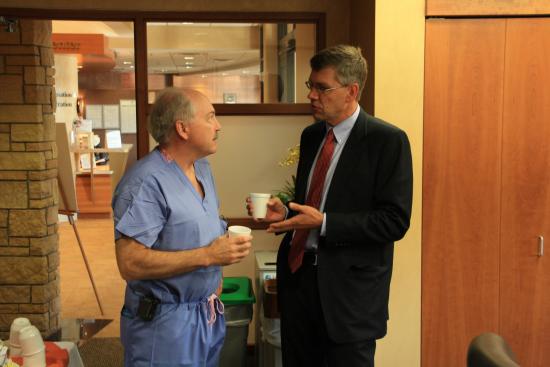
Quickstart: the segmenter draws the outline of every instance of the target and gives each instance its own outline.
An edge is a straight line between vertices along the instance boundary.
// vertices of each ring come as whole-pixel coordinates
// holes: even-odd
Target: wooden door
[[[509,19],[507,25],[506,63],[504,98],[504,109],[502,187],[501,285],[500,289],[501,301],[500,322],[502,334],[516,353],[522,366],[550,366],[550,247],[543,256],[537,256],[539,236],[544,236],[550,246],[550,19],[525,19]]]
[[[498,331],[499,313],[499,257],[501,140],[505,29],[505,19],[485,20],[428,20],[426,25],[423,196],[422,285],[422,365],[429,367],[465,367],[467,346],[475,335],[487,331]]]
[[[550,2],[547,0],[515,0],[513,1],[505,0],[426,0],[426,16],[477,16],[481,15],[485,16],[496,15],[522,15],[545,14],[550,13]]]

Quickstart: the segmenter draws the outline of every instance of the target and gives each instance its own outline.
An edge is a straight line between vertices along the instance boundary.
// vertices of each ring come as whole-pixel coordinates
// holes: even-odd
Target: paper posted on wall
[[[106,131],[106,147],[111,149],[116,148],[122,148],[121,134],[120,130],[108,130],[110,131]]]

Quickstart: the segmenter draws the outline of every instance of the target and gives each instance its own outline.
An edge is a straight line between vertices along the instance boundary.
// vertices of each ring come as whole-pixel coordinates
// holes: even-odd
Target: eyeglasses
[[[326,94],[331,91],[334,90],[346,87],[348,86],[344,85],[336,87],[332,87],[328,88],[323,86],[317,85],[308,80],[308,81],[305,82],[306,87],[311,91],[314,90],[319,93],[322,94]]]

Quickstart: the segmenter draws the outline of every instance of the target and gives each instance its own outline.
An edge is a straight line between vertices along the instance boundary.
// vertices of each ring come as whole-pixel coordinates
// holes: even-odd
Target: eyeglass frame
[[[346,87],[349,85],[342,85],[340,86],[327,88],[313,85],[313,84],[310,80],[306,80],[308,81],[305,81],[306,89],[307,87],[309,91],[315,90],[316,91],[320,94],[326,94],[331,91],[334,90]]]

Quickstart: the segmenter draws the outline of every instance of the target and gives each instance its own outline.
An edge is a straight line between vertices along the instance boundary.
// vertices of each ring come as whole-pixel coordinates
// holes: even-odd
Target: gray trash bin
[[[255,303],[255,298],[250,279],[246,277],[225,277],[223,280],[223,289],[220,297],[225,306],[226,335],[220,358],[219,367],[246,367],[246,355],[248,331],[249,325],[252,319],[253,311],[253,303]]]

